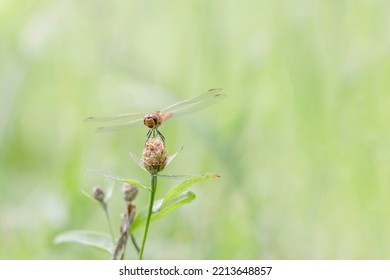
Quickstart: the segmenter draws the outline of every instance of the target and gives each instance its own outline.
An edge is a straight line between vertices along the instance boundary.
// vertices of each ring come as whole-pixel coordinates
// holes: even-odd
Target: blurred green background
[[[170,154],[185,147],[164,174],[187,174],[218,172],[222,179],[199,183],[192,189],[197,195],[197,199],[151,225],[144,257],[148,259],[390,259],[390,22],[388,1],[105,1],[21,1],[1,0],[0,8],[0,259],[110,259],[104,252],[74,244],[53,245],[53,238],[64,230],[89,229],[108,232],[103,211],[80,193],[80,189],[88,191],[97,184],[105,188],[111,183],[82,169],[89,168],[105,170],[149,184],[149,177],[128,157],[128,151],[141,155],[146,129],[142,126],[119,132],[100,134],[94,132],[96,126],[82,122],[85,117],[136,111],[148,112],[200,94],[212,87],[222,87],[227,98],[209,109],[168,121],[161,129],[166,137]],[[116,232],[123,206],[119,185],[117,185],[109,208]],[[158,198],[176,183],[160,179]],[[136,207],[141,210],[147,204],[148,194],[141,190]],[[131,247],[127,257],[136,258]],[[141,241],[142,230],[135,235]]]

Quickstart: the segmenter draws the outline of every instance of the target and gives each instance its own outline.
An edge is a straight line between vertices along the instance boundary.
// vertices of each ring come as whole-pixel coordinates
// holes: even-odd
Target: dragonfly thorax
[[[144,116],[144,125],[151,129],[156,129],[162,124],[163,120],[163,116],[158,110],[157,112],[153,112]]]

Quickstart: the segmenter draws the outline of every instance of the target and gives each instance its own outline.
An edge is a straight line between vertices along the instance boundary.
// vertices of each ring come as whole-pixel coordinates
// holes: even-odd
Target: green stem
[[[103,209],[105,213],[106,217],[110,232],[112,239],[114,245],[115,243],[115,239],[114,234],[112,228],[111,222],[108,211],[106,203],[103,203]]]
[[[143,256],[144,249],[148,232],[150,222],[152,214],[154,201],[156,191],[157,187],[157,176],[154,174],[152,174],[151,177],[151,194],[150,199],[148,212],[147,217],[144,234],[142,243],[141,248],[139,254],[139,260],[142,260]]]

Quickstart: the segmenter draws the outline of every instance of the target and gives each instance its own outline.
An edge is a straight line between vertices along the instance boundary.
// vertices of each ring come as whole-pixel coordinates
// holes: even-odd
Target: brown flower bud
[[[145,167],[147,171],[148,171],[152,174],[156,174],[160,171],[163,170],[166,165],[167,161],[167,150],[163,141],[162,141],[158,138],[151,138],[153,139],[149,139],[145,144],[145,147],[143,153],[142,159]]]
[[[123,183],[122,190],[123,196],[125,200],[125,201],[130,202],[134,200],[138,193],[138,188],[131,185],[127,183],[125,183],[124,185]]]
[[[102,203],[104,203],[104,199],[105,195],[103,191],[100,187],[97,186],[93,188],[92,192],[93,198]]]

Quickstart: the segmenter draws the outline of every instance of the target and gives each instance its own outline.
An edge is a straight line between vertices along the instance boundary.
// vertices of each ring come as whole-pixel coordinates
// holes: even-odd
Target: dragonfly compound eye
[[[151,114],[144,116],[144,123],[146,127],[147,125],[147,127],[152,129],[156,127],[156,121],[155,116],[154,116]]]

